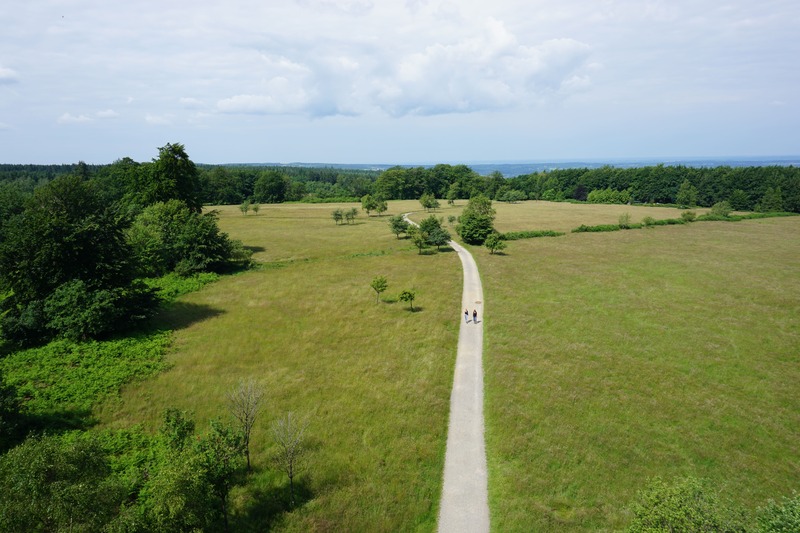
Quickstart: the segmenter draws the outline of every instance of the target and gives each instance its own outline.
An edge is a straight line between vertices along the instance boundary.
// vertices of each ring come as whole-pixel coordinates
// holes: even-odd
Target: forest
[[[420,198],[424,193],[447,200],[466,199],[481,194],[498,201],[537,200],[560,201],[596,201],[600,203],[681,204],[687,198],[695,205],[707,207],[726,200],[736,210],[800,212],[800,169],[794,166],[700,167],[659,165],[636,168],[620,168],[614,167],[561,169],[505,178],[498,171],[484,177],[465,165],[440,164],[429,167],[393,167],[383,171],[325,168],[248,165],[197,165],[197,188],[193,193],[201,205],[232,205],[248,201],[258,203],[358,201],[367,194],[386,200]],[[121,196],[133,184],[148,180],[146,176],[152,174],[155,162],[137,163],[128,157],[107,165],[0,165],[0,183],[30,193],[35,187],[61,175],[75,173],[92,178],[113,198]],[[605,191],[619,194],[597,194],[591,196],[592,191]],[[682,186],[689,196],[679,198]]]

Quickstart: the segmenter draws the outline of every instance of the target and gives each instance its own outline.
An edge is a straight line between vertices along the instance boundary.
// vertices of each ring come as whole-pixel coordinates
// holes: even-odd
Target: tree
[[[493,223],[495,211],[491,206],[491,201],[485,196],[479,195],[470,199],[460,218],[460,223],[457,228],[457,232],[464,241],[469,244],[482,244],[486,238],[494,230]]]
[[[251,209],[254,213],[257,216],[260,210],[260,204],[256,203],[255,203],[251,205]]]
[[[250,200],[246,200],[242,202],[242,203],[239,207],[240,211],[244,214],[242,215],[247,215],[247,213],[250,209]]]
[[[492,232],[486,239],[484,243],[485,247],[490,250],[490,254],[494,254],[495,252],[499,252],[505,249],[507,245],[498,232]]]
[[[445,246],[451,239],[451,234],[441,227],[434,228],[427,236],[427,243],[438,248],[439,251],[441,246]]]
[[[289,180],[279,172],[272,170],[261,172],[255,182],[253,191],[254,201],[262,203],[281,203],[285,200],[289,186]]]
[[[243,441],[243,447],[248,471],[251,471],[250,452],[249,447],[252,430],[257,416],[261,409],[261,404],[264,396],[264,392],[263,388],[256,384],[255,380],[251,378],[247,380],[241,379],[236,388],[228,392],[227,397],[228,405],[228,409],[232,416],[238,421]]]
[[[125,219],[104,203],[91,184],[76,176],[61,176],[35,191],[22,212],[11,217],[0,228],[0,293],[10,294],[0,302],[0,319],[3,337],[24,344],[38,343],[59,335],[72,337],[95,336],[120,329],[137,320],[150,315],[156,304],[153,292],[142,284],[134,281],[137,273],[130,249],[125,240]]]
[[[275,421],[272,426],[273,436],[278,447],[278,451],[274,459],[279,467],[288,475],[290,487],[290,505],[295,506],[294,478],[298,470],[300,460],[304,452],[304,435],[308,425],[308,419],[299,419],[290,411],[286,416]]]
[[[348,223],[353,223],[358,214],[358,209],[354,207],[344,212],[344,216]]]
[[[0,457],[0,531],[102,531],[117,514],[127,495],[126,487],[112,474],[107,455],[97,440],[83,437],[68,439],[52,436],[30,438]]]
[[[426,209],[426,211],[434,210],[439,207],[439,203],[436,199],[432,193],[426,193],[421,196],[419,200],[422,207]]]
[[[182,200],[192,211],[199,213],[203,210],[200,195],[200,185],[196,166],[189,158],[183,145],[179,143],[173,144],[169,143],[159,149],[159,154],[147,171],[137,173],[138,181],[134,194],[144,206],[159,202],[164,202],[174,199]]]
[[[342,221],[344,217],[344,213],[342,209],[338,208],[332,212],[332,217],[337,225],[342,222]]]
[[[224,530],[228,532],[228,498],[235,481],[235,474],[240,468],[243,450],[243,442],[241,434],[218,422],[211,420],[211,430],[199,440],[197,446],[205,476],[210,485],[219,505],[218,509],[223,518]]]
[[[17,394],[16,388],[5,381],[2,368],[0,368],[0,454],[3,453],[15,443],[21,415],[22,404]]]
[[[388,205],[386,201],[382,199],[376,199],[376,203],[375,210],[378,214],[380,217],[383,213],[387,211],[388,207]]]
[[[399,300],[404,302],[408,302],[410,306],[410,310],[414,312],[413,303],[414,299],[415,301],[416,295],[415,291],[411,290],[403,290],[399,296]]]
[[[726,218],[730,215],[731,209],[732,211],[730,204],[726,201],[722,201],[714,204],[711,209],[710,214],[715,217],[719,217]]]
[[[768,187],[761,199],[756,206],[756,211],[761,212],[779,212],[783,210],[783,200],[780,187]]]
[[[676,197],[676,203],[683,208],[690,208],[696,206],[698,193],[697,189],[692,185],[688,179],[684,179],[679,188]]]
[[[376,293],[376,303],[380,302],[379,301],[380,294],[385,291],[388,287],[388,283],[387,279],[383,276],[377,276],[371,282],[370,286]]]
[[[418,249],[420,254],[422,254],[422,250],[428,246],[428,241],[427,236],[419,227],[415,226],[409,226],[408,234],[414,244]]]
[[[378,206],[378,202],[372,195],[366,194],[361,199],[362,209],[366,212],[368,217],[370,215],[370,211],[377,210]]]
[[[409,224],[402,215],[397,215],[390,217],[389,222],[391,230],[397,237],[399,239],[401,233],[407,233],[409,228]]]

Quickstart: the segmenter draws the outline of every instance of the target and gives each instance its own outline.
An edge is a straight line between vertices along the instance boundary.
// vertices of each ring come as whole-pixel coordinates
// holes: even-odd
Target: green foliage
[[[249,199],[244,200],[239,207],[243,215],[247,215],[247,213],[250,209],[251,208],[251,204]]]
[[[0,454],[6,451],[16,439],[21,416],[22,405],[16,389],[13,385],[6,383],[2,368],[0,368]]]
[[[783,211],[783,200],[780,187],[768,187],[763,196],[754,209],[759,212],[779,212]]]
[[[390,217],[388,222],[391,230],[396,236],[399,240],[401,233],[408,233],[409,224],[402,215],[397,215]]]
[[[547,237],[555,237],[564,235],[564,233],[551,230],[540,230],[538,231],[515,231],[502,234],[502,239],[507,241],[512,240],[516,240],[532,238]]]
[[[791,498],[784,497],[778,502],[770,500],[766,506],[759,510],[757,518],[758,525],[757,530],[758,533],[795,533],[800,531],[800,494],[795,492]]]
[[[594,226],[582,225],[572,230],[573,233],[592,232],[607,232],[618,231],[622,228],[618,225],[612,225],[607,224],[603,225],[596,225]]]
[[[261,172],[254,185],[253,197],[256,202],[265,203],[280,203],[285,201],[290,188],[290,183],[287,177],[281,173],[273,170],[269,170]]]
[[[499,201],[510,203],[516,203],[527,199],[527,195],[522,191],[515,189],[509,189],[507,188],[498,195],[496,199]]]
[[[710,214],[712,217],[728,218],[732,210],[731,205],[726,201],[722,201],[714,204],[711,209]]]
[[[697,205],[697,201],[698,191],[687,178],[681,183],[676,196],[676,203],[682,208],[690,208]]]
[[[74,176],[65,176],[37,189],[24,210],[7,221],[0,229],[0,291],[12,291],[0,304],[2,316],[2,335],[21,344],[39,343],[57,335],[75,336],[96,335],[124,328],[139,317],[145,316],[155,303],[144,287],[132,283],[135,273],[128,248],[124,239],[124,221],[103,203],[90,184]],[[99,319],[96,325],[88,324],[86,316],[72,319],[64,314],[71,312],[64,304],[71,300],[84,302],[92,308],[88,315]]]
[[[174,408],[167,408],[163,414],[162,425],[160,429],[160,434],[168,449],[175,452],[179,452],[186,448],[195,432],[195,423],[188,413]]]
[[[410,306],[410,310],[413,311],[413,303],[416,297],[415,291],[411,290],[404,290],[399,294],[398,299],[404,302],[408,302]]]
[[[341,223],[344,218],[344,211],[340,208],[336,208],[332,213],[332,217],[337,225]]]
[[[191,161],[182,144],[178,143],[173,144],[169,143],[159,149],[159,155],[147,170],[137,173],[138,182],[133,192],[137,202],[144,207],[155,203],[176,200],[182,201],[191,210],[196,213],[200,213],[202,209],[201,191],[197,168],[195,164]]]
[[[422,250],[426,248],[429,245],[427,236],[419,227],[415,226],[410,226],[407,232],[415,246],[418,248],[419,254],[422,254]]]
[[[32,413],[55,413],[69,409],[88,412],[92,406],[109,396],[117,394],[121,387],[132,380],[148,377],[166,368],[164,356],[170,341],[170,333],[154,333],[107,341],[94,341],[77,343],[65,340],[55,341],[43,347],[17,351],[0,360],[0,367],[4,372],[7,383],[16,387],[20,396],[26,398],[25,408]]]
[[[642,219],[642,224],[644,227],[648,227],[652,226],[656,224],[656,220],[651,216],[647,216]]]
[[[629,213],[624,213],[619,216],[619,220],[618,224],[621,229],[630,229],[631,227],[631,217]]]
[[[93,439],[77,439],[71,441],[52,436],[29,439],[0,458],[0,531],[99,531],[112,522],[126,496],[125,488],[112,474],[107,457],[99,442]]]
[[[658,478],[652,480],[648,486],[638,494],[632,509],[634,517],[628,528],[628,533],[683,532],[745,532],[742,517],[719,499],[716,494],[708,489],[697,479],[689,477],[671,483],[667,483]]]
[[[482,244],[488,235],[494,231],[493,224],[495,212],[491,205],[491,201],[485,196],[479,195],[470,199],[460,218],[460,223],[457,228],[457,232],[464,242],[471,244]]]
[[[440,247],[447,245],[451,238],[450,233],[440,226],[431,230],[427,235],[427,243],[438,248],[436,249],[440,251]]]
[[[300,461],[305,451],[304,435],[308,425],[308,420],[299,419],[290,411],[284,417],[280,418],[273,423],[273,437],[279,449],[274,458],[276,465],[287,474],[290,482],[290,503],[293,507],[295,503],[294,486],[294,478],[300,465]]]
[[[507,246],[502,237],[499,233],[493,231],[486,239],[484,243],[485,247],[490,250],[490,254],[504,250]]]
[[[367,214],[369,217],[370,211],[377,210],[379,205],[379,201],[371,195],[367,194],[361,198],[361,202],[362,208]]]
[[[184,275],[205,271],[219,271],[249,262],[249,255],[241,245],[231,241],[227,235],[219,230],[215,213],[200,214],[191,210],[179,200],[171,200],[165,203],[160,202],[147,207],[137,216],[127,234],[129,242],[138,261],[140,271],[146,276],[160,276],[172,272]]]
[[[608,188],[604,189],[599,189],[591,191],[588,195],[587,200],[590,203],[617,204],[628,204],[631,200],[630,190],[625,190],[621,191]]]
[[[427,193],[421,196],[419,200],[421,205],[426,211],[435,210],[439,208],[440,204],[433,194]]]
[[[156,296],[161,300],[167,302],[173,301],[178,297],[198,290],[207,284],[214,282],[220,278],[219,274],[211,272],[199,272],[185,277],[173,272],[157,278],[147,278],[143,280],[146,285],[155,291]]]
[[[681,213],[681,219],[685,221],[686,222],[692,222],[696,220],[697,216],[695,212],[693,211],[685,211]]]
[[[358,215],[358,210],[354,207],[344,211],[344,217],[348,224],[353,223]]]
[[[371,282],[370,286],[376,293],[376,303],[380,302],[379,301],[380,294],[385,291],[388,287],[388,282],[385,276],[377,276]]]
[[[260,210],[260,204],[258,203],[253,203],[250,207],[250,208],[254,213],[257,216]]]

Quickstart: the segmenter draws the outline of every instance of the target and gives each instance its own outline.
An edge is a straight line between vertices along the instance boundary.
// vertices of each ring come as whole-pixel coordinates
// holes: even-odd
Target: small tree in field
[[[260,210],[260,206],[258,203],[254,203],[251,207],[251,209],[254,213],[257,216]]]
[[[399,300],[404,302],[408,302],[410,306],[410,310],[414,312],[413,304],[413,300],[414,302],[416,296],[415,291],[411,290],[403,290],[399,296]]]
[[[344,213],[342,209],[336,208],[332,213],[332,217],[337,225],[341,223],[344,217]]]
[[[502,240],[501,236],[498,232],[493,232],[488,236],[484,242],[485,247],[490,250],[490,254],[504,250],[507,246],[504,240]]]
[[[344,211],[344,216],[348,223],[353,223],[358,214],[358,210],[354,207],[345,212]]]
[[[376,303],[380,302],[379,301],[380,294],[385,291],[388,287],[388,283],[387,279],[383,276],[378,276],[373,279],[370,286],[376,293]]]
[[[245,200],[239,207],[239,208],[243,214],[243,215],[247,215],[247,213],[250,209],[251,207],[250,202],[249,200]]]
[[[389,218],[389,223],[391,230],[397,237],[399,239],[399,235],[402,233],[408,233],[409,227],[409,223],[404,219],[402,215],[396,215]]]
[[[379,218],[383,213],[387,211],[388,207],[388,205],[386,201],[382,199],[377,199],[376,202],[375,210],[378,214]]]
[[[246,380],[240,380],[236,388],[228,392],[227,396],[229,413],[238,421],[242,436],[248,472],[251,467],[249,448],[251,432],[257,416],[261,408],[261,404],[264,396],[264,389],[258,385],[253,378]]]
[[[303,437],[308,424],[308,420],[299,420],[290,411],[286,416],[275,421],[272,426],[273,434],[275,441],[278,446],[278,451],[275,457],[276,464],[287,474],[290,484],[290,503],[292,507],[295,504],[293,480],[298,469],[300,459],[304,451],[303,442]]]
[[[361,198],[362,209],[366,212],[368,217],[370,215],[370,211],[377,210],[378,204],[377,200],[371,195],[367,194]]]

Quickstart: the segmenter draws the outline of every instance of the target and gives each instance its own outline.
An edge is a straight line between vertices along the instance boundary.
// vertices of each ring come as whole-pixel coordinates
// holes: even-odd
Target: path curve
[[[482,287],[477,265],[469,252],[454,241],[449,241],[449,245],[457,252],[462,263],[464,281],[463,285],[461,310],[469,309],[469,322],[465,321],[461,312],[459,337],[451,400],[442,494],[440,503],[438,529],[439,533],[489,532],[488,481],[484,435],[482,354],[484,305]],[[478,311],[478,322],[473,323],[472,310]],[[405,219],[414,224],[405,214]]]

